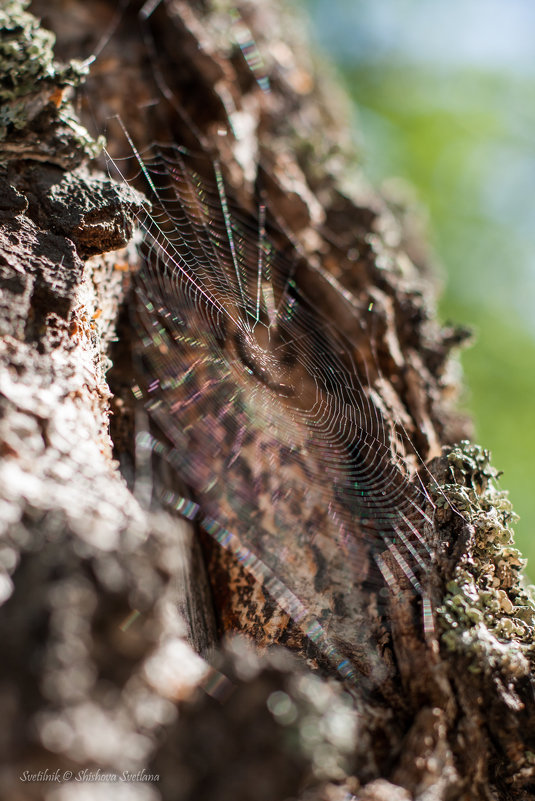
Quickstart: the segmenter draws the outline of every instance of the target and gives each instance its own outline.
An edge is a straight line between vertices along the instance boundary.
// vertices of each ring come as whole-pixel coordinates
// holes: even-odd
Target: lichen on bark
[[[73,59],[67,64],[59,64],[54,58],[55,35],[41,26],[38,19],[25,10],[29,5],[29,0],[8,0],[0,10],[0,156],[10,158],[19,155],[70,167],[99,154],[104,142],[102,137],[95,141],[79,122],[68,99],[73,89],[79,86],[89,72],[89,64]]]
[[[464,654],[471,660],[470,670],[476,672],[497,668],[516,678],[529,675],[534,657],[535,607],[534,588],[526,585],[522,572],[525,562],[519,550],[514,547],[514,533],[511,527],[516,518],[508,494],[497,487],[498,471],[491,466],[489,452],[464,440],[446,454],[451,482],[438,485],[444,495],[436,494],[437,505],[443,506],[446,497],[470,525],[471,535],[447,585],[443,606],[437,610],[442,631],[442,641],[448,649]]]

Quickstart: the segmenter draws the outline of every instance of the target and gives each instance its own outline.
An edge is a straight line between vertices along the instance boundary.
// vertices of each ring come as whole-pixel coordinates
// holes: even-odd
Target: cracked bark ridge
[[[84,167],[90,137],[75,119],[62,92],[66,71],[51,62],[46,46],[51,35],[39,32],[37,22],[14,3],[1,14],[4,65],[9,53],[43,60],[40,70],[25,61],[33,80],[17,67],[10,71],[10,99],[2,94],[2,145],[0,232],[0,302],[2,341],[0,347],[0,539],[0,630],[5,651],[0,672],[1,739],[0,795],[4,798],[49,798],[55,788],[38,781],[22,782],[24,772],[77,770],[94,766],[136,770],[145,766],[159,728],[175,716],[174,699],[188,693],[188,684],[205,665],[185,643],[185,627],[176,610],[183,601],[177,575],[188,576],[191,533],[185,523],[142,510],[126,486],[113,459],[108,424],[110,392],[105,380],[110,342],[114,339],[117,310],[124,297],[124,265],[132,257],[127,250],[87,258],[127,244],[132,232],[132,217],[145,200]],[[180,664],[190,664],[190,676],[169,681],[162,669],[173,653]],[[61,147],[54,139],[59,125],[69,132]]]

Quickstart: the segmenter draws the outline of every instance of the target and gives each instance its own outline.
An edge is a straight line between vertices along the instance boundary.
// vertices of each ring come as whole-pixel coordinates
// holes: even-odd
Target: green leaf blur
[[[535,299],[535,141],[535,75],[488,67],[433,63],[409,58],[400,51],[390,51],[388,59],[371,55],[364,49],[358,59],[338,62],[357,107],[357,128],[363,140],[364,169],[375,184],[392,175],[406,178],[415,188],[422,203],[429,209],[430,239],[444,271],[445,286],[439,311],[443,319],[473,326],[478,334],[474,346],[462,355],[468,389],[465,405],[475,417],[477,442],[492,451],[493,464],[505,473],[501,480],[521,518],[516,527],[518,545],[535,566],[535,539],[531,535],[535,521],[535,497],[533,479],[535,456],[535,324],[532,309]],[[358,3],[365,14],[366,2]],[[319,4],[310,1],[311,10]]]

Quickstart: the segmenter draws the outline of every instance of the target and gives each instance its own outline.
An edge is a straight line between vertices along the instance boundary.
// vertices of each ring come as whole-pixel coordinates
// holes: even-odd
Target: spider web
[[[201,153],[193,153],[175,146],[157,145],[140,155],[130,140],[138,166],[135,185],[143,184],[153,207],[139,216],[144,264],[134,286],[141,336],[138,352],[147,379],[143,394],[147,411],[172,444],[167,456],[192,494],[188,499],[179,493],[166,499],[182,514],[199,520],[206,531],[233,553],[346,678],[356,678],[355,663],[361,672],[379,672],[379,655],[371,653],[364,587],[374,585],[378,599],[399,589],[394,573],[402,574],[428,606],[423,584],[431,559],[422,531],[428,518],[424,510],[429,498],[412,478],[396,447],[396,434],[374,403],[355,345],[315,305],[299,277],[300,254],[283,240],[262,203],[255,214],[247,214],[229,197],[220,166]]]

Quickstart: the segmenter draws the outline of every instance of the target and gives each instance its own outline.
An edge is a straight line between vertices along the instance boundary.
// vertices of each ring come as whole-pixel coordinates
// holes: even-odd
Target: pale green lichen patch
[[[450,650],[467,656],[470,670],[475,673],[490,669],[499,669],[514,678],[529,674],[529,658],[534,652],[533,641],[535,630],[535,604],[533,589],[524,584],[522,573],[525,561],[514,545],[514,536],[511,525],[517,519],[507,495],[497,487],[498,471],[491,466],[489,452],[464,440],[446,455],[450,480],[435,489],[437,506],[451,506],[460,513],[471,528],[472,534],[447,586],[443,604],[437,611],[442,631],[442,642]]]
[[[97,154],[102,146],[102,142],[96,143],[74,119],[65,89],[78,86],[88,73],[88,64],[74,60],[63,66],[54,60],[54,34],[41,27],[38,19],[25,10],[28,4],[27,0],[7,0],[0,9],[0,143],[11,137],[24,134],[24,130],[44,113],[49,115],[48,127],[62,130],[63,139],[68,131],[75,148],[82,150],[88,158]],[[4,154],[21,155],[21,147],[5,147]]]
[[[40,81],[53,79],[55,75],[53,54],[54,34],[39,27],[38,20],[24,10],[28,3],[12,0],[0,8],[0,102],[4,102],[34,91]]]

